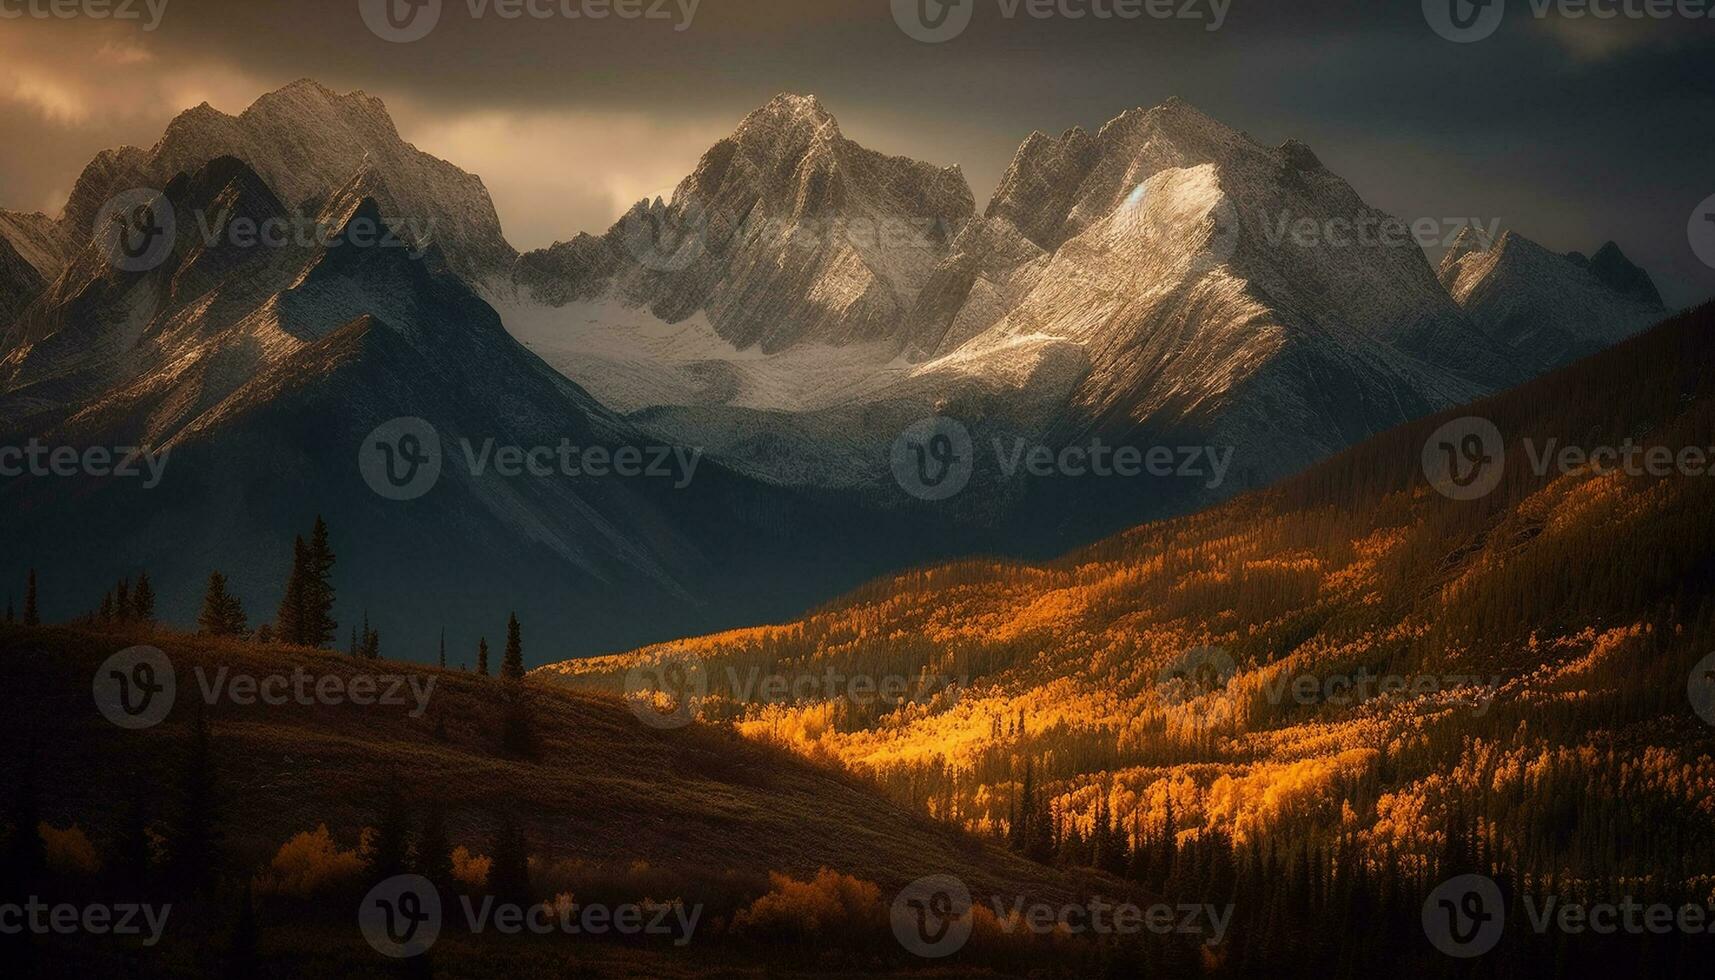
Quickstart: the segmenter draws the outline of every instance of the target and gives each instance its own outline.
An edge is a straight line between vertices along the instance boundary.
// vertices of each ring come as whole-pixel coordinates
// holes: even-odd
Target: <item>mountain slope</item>
[[[1648,275],[1630,262],[1613,242],[1608,242],[1589,259],[1580,254],[1558,255],[1509,230],[1490,246],[1466,228],[1443,259],[1439,275],[1454,300],[1487,333],[1506,344],[1531,373],[1543,372],[1604,348],[1655,323],[1668,312]]]
[[[619,293],[671,323],[705,312],[716,333],[738,349],[774,353],[796,345],[877,342],[896,351],[912,341],[897,334],[898,324],[915,301],[924,277],[973,210],[972,195],[957,167],[945,169],[865,149],[842,135],[836,121],[813,96],[782,95],[747,116],[732,135],[714,145],[668,200],[642,201],[600,240],[585,236],[521,258],[516,278],[535,296],[551,303],[599,294],[603,277],[613,276]]]
[[[138,187],[162,188],[178,172],[193,172],[219,156],[243,159],[292,209],[316,205],[365,169],[386,174],[397,194],[386,202],[388,219],[400,233],[420,244],[433,240],[454,270],[474,281],[505,274],[517,256],[505,240],[490,197],[480,179],[403,141],[381,101],[360,91],[341,95],[315,82],[302,80],[263,96],[238,116],[224,114],[205,103],[176,116],[156,145],[147,151],[128,146],[103,153],[80,175],[60,220],[62,228],[79,240],[86,236],[101,209],[114,195]]]
[[[0,210],[0,354],[5,351],[13,322],[39,293],[56,277],[66,261],[66,245],[55,223],[40,213],[26,214]]]
[[[1169,805],[1185,833],[1218,830],[1292,851],[1351,838],[1371,852],[1433,858],[1460,820],[1483,819],[1517,866],[1575,876],[1648,874],[1669,853],[1688,876],[1715,871],[1714,784],[1707,775],[1715,732],[1692,712],[1693,666],[1715,642],[1715,489],[1706,472],[1715,435],[1715,306],[1707,306],[1514,391],[1384,433],[1276,487],[1190,517],[1145,526],[1046,564],[969,561],[884,578],[799,620],[542,668],[537,677],[613,690],[627,669],[690,657],[710,680],[704,715],[871,772],[905,801],[941,800],[969,827],[1000,831],[1030,761],[1062,830],[1104,808],[1129,830],[1157,832]],[[1478,499],[1452,499],[1430,488],[1422,461],[1438,427],[1463,414],[1489,419],[1503,435],[1506,457],[1494,492]],[[803,677],[887,675],[941,681],[941,693],[893,711],[808,687],[802,698],[756,699],[730,681],[756,671]],[[1574,447],[1625,446],[1629,439],[1705,469],[1660,476],[1608,466],[1538,473],[1532,461]],[[1635,845],[1622,857],[1598,844],[1617,832]],[[1560,808],[1528,806],[1526,797],[1562,800]]]
[[[335,528],[341,551],[342,622],[374,610],[373,622],[407,641],[423,641],[445,623],[458,644],[473,645],[499,610],[517,609],[574,651],[626,645],[659,631],[736,618],[748,609],[790,609],[901,559],[907,539],[877,536],[872,521],[851,512],[835,523],[820,503],[737,479],[687,446],[660,446],[522,348],[433,248],[423,253],[389,237],[379,203],[352,192],[334,199],[324,217],[341,231],[328,245],[242,246],[221,234],[211,243],[183,223],[162,265],[139,273],[115,268],[93,241],[31,310],[36,341],[7,357],[0,432],[78,448],[142,446],[169,459],[159,492],[131,480],[90,476],[8,480],[0,497],[20,526],[5,561],[13,570],[33,564],[59,581],[93,583],[150,569],[168,621],[191,622],[209,569],[220,568],[252,603],[277,599],[294,536],[320,514]],[[422,499],[388,500],[366,484],[359,462],[371,430],[398,417],[427,420],[442,445],[442,475]],[[260,221],[285,209],[263,180],[240,160],[224,157],[167,184],[174,208]],[[543,450],[557,460],[564,445],[577,463],[586,450],[638,453],[650,472],[630,478],[549,471],[501,475],[495,453]],[[59,618],[85,611],[96,596],[58,592],[43,614]],[[827,567],[825,548],[850,555],[850,565]]]

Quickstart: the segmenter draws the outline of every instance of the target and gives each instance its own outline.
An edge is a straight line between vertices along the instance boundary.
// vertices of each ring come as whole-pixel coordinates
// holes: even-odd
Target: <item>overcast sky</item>
[[[123,143],[151,146],[175,113],[203,101],[235,114],[262,93],[307,75],[341,91],[360,88],[385,99],[406,139],[485,178],[513,244],[524,249],[607,227],[634,199],[668,190],[747,112],[783,90],[818,94],[849,136],[876,149],[963,167],[980,205],[1028,133],[1097,126],[1123,111],[1178,96],[1270,145],[1297,136],[1373,204],[1403,217],[1467,217],[1496,222],[1560,250],[1589,250],[1611,237],[1656,277],[1671,305],[1715,295],[1715,272],[1692,252],[1686,229],[1700,203],[1715,194],[1715,20],[1534,17],[1532,0],[1513,0],[1490,37],[1461,45],[1437,34],[1420,0],[1217,0],[1134,0],[1188,9],[1193,18],[1101,17],[1117,0],[1055,0],[1082,18],[1031,16],[1012,0],[962,0],[970,25],[946,43],[922,43],[900,27],[945,12],[938,1],[870,0],[700,0],[657,0],[666,18],[567,18],[558,11],[600,0],[529,0],[551,17],[500,18],[491,0],[446,0],[428,36],[405,44],[386,41],[366,26],[359,0],[169,0],[154,30],[145,30],[147,0],[84,0],[135,5],[144,21],[35,18],[28,9],[53,0],[0,0],[0,207],[58,212],[77,174],[98,149]],[[1592,0],[1619,10],[1661,0]]]

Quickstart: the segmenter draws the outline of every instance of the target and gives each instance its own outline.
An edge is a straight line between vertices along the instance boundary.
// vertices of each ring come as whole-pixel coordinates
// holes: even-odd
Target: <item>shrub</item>
[[[256,879],[256,890],[261,894],[305,898],[349,885],[358,880],[366,866],[356,850],[341,850],[333,841],[326,825],[322,824],[313,832],[301,832],[282,845],[268,866]]]
[[[62,831],[42,821],[38,826],[38,831],[43,842],[45,860],[48,868],[57,873],[65,874],[94,875],[101,869],[101,861],[88,837],[76,823]]]
[[[886,928],[879,885],[824,868],[810,881],[800,881],[779,873],[770,873],[771,889],[733,917],[732,928],[735,933],[770,942],[824,942],[836,938],[863,941],[875,932]]]

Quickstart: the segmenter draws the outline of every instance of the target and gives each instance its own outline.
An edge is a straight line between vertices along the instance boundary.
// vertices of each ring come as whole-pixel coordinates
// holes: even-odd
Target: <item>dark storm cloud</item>
[[[389,44],[366,29],[355,0],[171,0],[160,27],[135,41],[153,59],[144,70],[225,80],[220,91],[263,90],[302,76],[382,95],[394,107],[406,136],[483,174],[494,190],[510,233],[526,246],[602,224],[624,194],[693,165],[698,149],[778,91],[815,92],[839,116],[848,134],[880,149],[963,166],[980,201],[987,195],[1018,144],[1030,131],[1096,126],[1124,110],[1177,95],[1267,143],[1300,137],[1374,204],[1402,215],[1493,217],[1555,248],[1589,250],[1611,236],[1658,277],[1671,303],[1715,294],[1715,274],[1691,253],[1684,232],[1694,206],[1715,191],[1715,20],[1533,18],[1531,0],[1513,0],[1496,34],[1475,44],[1453,44],[1429,29],[1420,2],[1232,1],[1218,31],[1207,30],[1212,0],[1191,0],[1203,19],[1005,18],[1006,0],[976,0],[971,26],[947,44],[920,44],[897,26],[888,0],[700,0],[688,25],[661,20],[472,17],[466,0],[447,0],[436,30],[416,43]],[[0,188],[7,204],[32,206],[69,186],[68,154],[136,136],[133,117],[165,107],[52,121],[0,101],[3,135],[53,131],[42,154],[0,156]],[[1110,9],[1114,0],[1064,0],[1073,10]],[[632,140],[605,140],[601,134],[623,123],[634,127]],[[0,21],[11,35],[57,25]],[[436,133],[438,122],[469,117],[469,126]],[[575,171],[550,184],[531,172]],[[153,106],[194,83],[159,92]],[[564,124],[559,143],[542,129]]]

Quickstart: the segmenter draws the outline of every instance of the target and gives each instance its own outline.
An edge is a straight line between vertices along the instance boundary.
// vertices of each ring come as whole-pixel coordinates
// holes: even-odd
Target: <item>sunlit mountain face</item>
[[[0,2],[0,165],[0,954],[19,976],[1375,976],[1708,976],[1715,951],[1715,187],[1707,186],[1715,23],[1696,5],[1234,3],[620,1]]]

